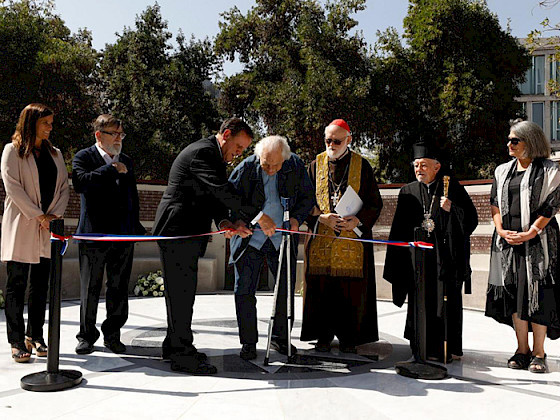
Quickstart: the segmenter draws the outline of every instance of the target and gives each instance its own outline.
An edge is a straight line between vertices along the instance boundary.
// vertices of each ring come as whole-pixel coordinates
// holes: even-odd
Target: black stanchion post
[[[409,297],[409,304],[414,304],[415,308],[414,325],[415,335],[414,339],[415,347],[414,361],[396,363],[395,368],[400,375],[417,379],[443,379],[447,377],[447,370],[445,367],[435,364],[426,361],[426,277],[426,252],[435,252],[435,250],[427,250],[415,247],[412,251],[412,261],[414,262],[415,282],[414,295]],[[430,238],[426,236],[426,232],[421,228],[415,228],[415,241],[430,242]]]
[[[62,254],[62,250],[64,245],[64,241],[51,241],[51,258],[49,292],[49,316],[47,370],[40,372],[24,376],[21,380],[21,387],[26,390],[42,392],[63,390],[79,384],[82,380],[82,376],[81,372],[73,370],[59,370],[59,363],[61,296]],[[52,233],[62,236],[64,235],[64,221],[61,219],[56,219],[50,222],[50,229]]]
[[[291,329],[293,324],[292,303],[293,295],[292,291],[291,264],[291,251],[292,239],[291,234],[287,232],[283,232],[283,237],[286,242],[286,264],[287,268],[286,270],[287,276],[286,280],[287,296],[287,331],[288,363],[291,363],[295,361],[295,356],[291,352]],[[283,228],[287,230],[291,229],[290,220],[290,215],[289,211],[290,207],[290,198],[281,197],[281,204],[283,208]]]
[[[417,354],[414,355],[417,361],[426,362],[427,358],[426,349],[426,298],[425,300],[426,292],[426,259],[425,250],[421,248],[412,248],[413,259],[415,267],[415,294],[411,299],[415,304],[415,333],[416,350]],[[420,228],[416,228],[415,233],[415,241],[429,242],[424,230]]]

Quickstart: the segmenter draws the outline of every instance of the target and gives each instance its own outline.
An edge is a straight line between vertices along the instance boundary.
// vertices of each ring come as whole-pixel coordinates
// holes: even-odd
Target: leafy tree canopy
[[[182,32],[175,38],[178,46],[175,50],[170,43],[172,35],[167,29],[167,23],[161,16],[160,8],[156,3],[137,16],[135,28],[125,28],[114,44],[107,45],[100,62],[100,72],[104,95],[103,100],[104,109],[123,119],[128,136],[125,150],[133,150],[138,176],[147,179],[166,179],[172,162],[176,154],[190,142],[197,140],[216,128],[219,120],[214,98],[204,85],[219,68],[209,40],[196,41],[193,37],[188,42]]]
[[[504,143],[508,132],[508,122],[521,112],[520,105],[513,100],[520,94],[519,87],[530,64],[529,54],[514,37],[501,29],[497,17],[489,11],[484,1],[460,0],[411,0],[408,14],[404,21],[406,46],[402,45],[395,32],[389,30],[380,36],[377,49],[383,53],[377,58],[376,79],[382,83],[374,93],[379,102],[381,123],[374,135],[379,141],[379,162],[387,162],[382,174],[387,180],[403,180],[410,176],[411,144],[420,139],[433,142],[444,151],[458,176],[464,179],[486,178],[490,176],[495,165],[507,159]]]
[[[260,0],[244,15],[235,7],[223,13],[218,36],[213,44],[208,40],[188,39],[180,32],[174,41],[156,3],[139,15],[133,28],[125,27],[116,41],[99,54],[91,47],[91,34],[85,30],[73,35],[60,17],[54,14],[52,0],[0,1],[0,130],[6,140],[10,137],[21,109],[30,102],[45,102],[57,112],[53,141],[70,157],[74,151],[92,142],[89,123],[100,112],[110,112],[123,119],[128,136],[124,149],[135,158],[139,178],[166,179],[173,158],[187,144],[216,129],[222,116],[242,115],[263,133],[287,135],[294,150],[309,161],[323,149],[323,129],[333,118],[345,118],[352,128],[354,145],[373,149],[378,163],[375,168],[381,180],[402,182],[410,179],[411,144],[420,139],[432,141],[448,153],[456,173],[463,178],[489,177],[494,166],[507,158],[504,145],[509,120],[522,111],[514,99],[530,63],[528,52],[509,34],[501,29],[498,21],[482,0],[410,0],[409,11],[404,21],[404,40],[392,28],[382,33],[372,50],[365,41],[352,16],[365,8],[365,0]],[[221,70],[219,59],[240,59],[244,70],[220,83],[218,92],[209,81]]]
[[[14,130],[20,112],[28,104],[34,102],[42,102],[54,109],[56,130],[52,139],[56,146],[61,147],[68,160],[89,134],[89,124],[96,112],[96,102],[92,93],[95,80],[96,53],[91,44],[91,34],[85,30],[73,35],[60,17],[52,13],[53,7],[52,2],[35,0],[23,1],[3,1],[0,5],[0,94],[0,134],[5,141],[9,140]]]
[[[365,0],[327,1],[324,6],[314,0],[257,0],[256,5],[244,15],[235,7],[221,15],[223,19],[215,44],[217,55],[233,60],[237,55],[244,67],[242,72],[226,79],[220,86],[221,90],[220,106],[225,113],[244,117],[262,128],[263,133],[284,135],[289,138],[293,150],[308,158],[314,157],[317,152],[324,150],[323,131],[326,124],[335,118],[345,118],[352,128],[355,142],[364,145],[367,141],[366,133],[372,130],[372,106],[368,102],[371,80],[371,63],[367,45],[360,33],[350,33],[358,23],[350,16],[365,8]]]

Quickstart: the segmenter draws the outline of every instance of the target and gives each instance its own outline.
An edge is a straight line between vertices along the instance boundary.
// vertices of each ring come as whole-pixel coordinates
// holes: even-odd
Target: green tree
[[[203,86],[218,69],[209,40],[197,41],[193,39],[187,42],[182,32],[176,38],[178,47],[174,50],[170,43],[172,35],[167,29],[167,23],[162,17],[157,2],[136,18],[135,28],[125,28],[114,44],[107,45],[100,62],[100,71],[104,94],[104,108],[124,120],[126,130],[129,135],[125,148],[135,159],[137,176],[146,179],[166,179],[174,157],[186,144],[200,138],[216,127],[219,120],[215,100]]]
[[[368,100],[370,85],[371,62],[367,45],[360,33],[351,33],[357,24],[350,15],[365,8],[365,0],[327,1],[324,6],[314,0],[256,0],[256,6],[243,15],[236,6],[223,14],[215,44],[216,53],[231,60],[238,56],[244,71],[225,79],[221,85],[220,106],[225,114],[242,116],[267,133],[288,136],[293,149],[308,159],[324,149],[323,132],[325,125],[334,118],[345,118],[352,128],[355,142],[359,144],[367,144],[366,133],[372,130],[372,108]]]
[[[520,105],[513,100],[519,93],[519,87],[530,64],[529,55],[513,36],[502,30],[496,16],[489,11],[484,1],[460,0],[411,0],[408,14],[404,20],[406,46],[402,45],[394,32],[388,31],[380,37],[378,48],[385,56],[378,59],[377,80],[383,80],[386,96],[378,96],[380,116],[385,125],[371,134],[379,140],[379,160],[388,163],[384,174],[387,179],[404,181],[410,176],[411,144],[420,139],[432,141],[448,155],[456,173],[461,178],[472,179],[490,176],[494,167],[507,159],[505,144],[509,120],[521,112]]]
[[[0,93],[0,136],[7,142],[14,130],[20,111],[30,102],[42,102],[53,108],[56,114],[53,141],[62,150],[68,160],[89,135],[89,124],[97,111],[96,100],[93,94],[95,82],[96,53],[91,44],[91,34],[85,30],[73,35],[60,17],[52,13],[52,3],[47,1],[23,0],[25,1],[4,1],[0,6]]]

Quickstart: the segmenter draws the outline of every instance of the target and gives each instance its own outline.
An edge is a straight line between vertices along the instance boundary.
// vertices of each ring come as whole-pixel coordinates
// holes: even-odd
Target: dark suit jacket
[[[290,217],[297,219],[300,225],[304,222],[312,208],[316,203],[314,187],[310,179],[303,162],[297,155],[293,154],[285,161],[277,174],[278,189],[280,197],[290,198]],[[230,176],[230,181],[238,193],[242,195],[243,199],[260,210],[264,207],[265,195],[260,159],[255,155],[247,158],[237,166]],[[230,263],[235,262],[247,247],[251,237],[243,239],[237,235],[230,240],[231,254]],[[297,252],[297,235],[291,235],[294,242],[293,250]],[[233,219],[239,218],[234,212]]]
[[[123,153],[119,154],[119,161],[125,164],[128,170],[127,174],[119,174],[116,168],[106,163],[98,151],[95,145],[77,152],[72,163],[72,182],[75,191],[81,195],[81,206],[79,223],[75,233],[138,234],[144,234],[146,229],[140,224],[139,211],[139,202],[137,188],[132,159]]]
[[[244,221],[249,221],[256,216],[259,210],[251,206],[245,206],[241,198],[227,181],[226,165],[223,160],[215,135],[195,142],[186,147],[176,158],[170,171],[167,188],[158,207],[153,230],[154,235],[177,236],[205,233],[210,231],[213,218],[217,224],[229,216],[228,209],[233,209]]]

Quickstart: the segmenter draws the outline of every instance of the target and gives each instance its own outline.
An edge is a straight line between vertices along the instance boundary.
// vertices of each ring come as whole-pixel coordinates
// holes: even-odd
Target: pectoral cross
[[[336,192],[335,191],[331,197],[333,205],[333,208],[337,206],[340,200],[341,196],[340,191]]]

